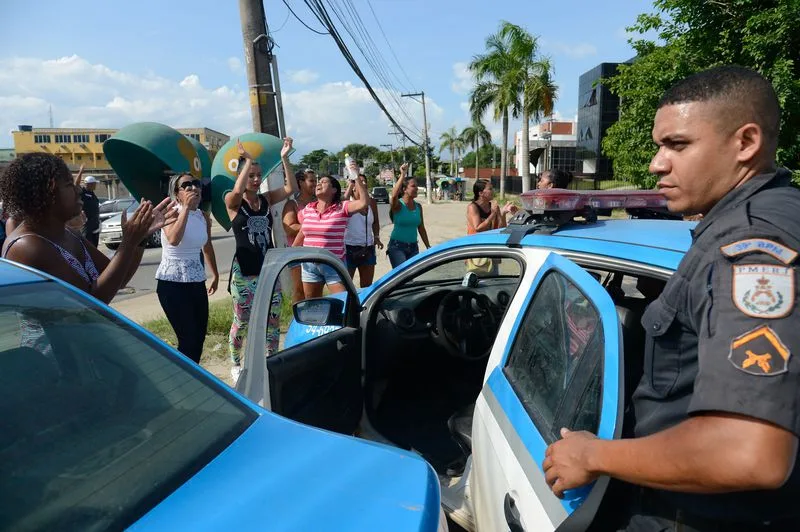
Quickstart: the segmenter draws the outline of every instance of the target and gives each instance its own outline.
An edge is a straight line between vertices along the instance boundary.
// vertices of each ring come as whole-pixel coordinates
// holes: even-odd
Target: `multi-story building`
[[[83,164],[85,175],[94,175],[107,187],[108,197],[115,197],[127,194],[106,159],[102,147],[104,142],[118,131],[114,129],[70,128],[37,128],[27,125],[20,125],[17,131],[13,131],[14,149],[17,155],[39,152],[52,153],[62,158],[74,172]],[[229,136],[209,128],[182,128],[177,131],[198,141],[206,147],[212,160],[221,147],[229,140]]]
[[[611,160],[602,153],[602,141],[609,127],[619,119],[619,97],[611,93],[606,85],[599,83],[601,79],[615,76],[619,63],[602,63],[580,76],[579,81],[577,156],[579,167],[579,173],[599,179],[605,179],[613,177],[613,168]]]
[[[531,174],[538,174],[547,169],[561,169],[574,173],[579,170],[576,161],[576,137],[577,123],[570,121],[548,121],[529,127],[529,138],[530,170]],[[517,168],[521,168],[521,154],[522,130],[515,133],[515,162]]]

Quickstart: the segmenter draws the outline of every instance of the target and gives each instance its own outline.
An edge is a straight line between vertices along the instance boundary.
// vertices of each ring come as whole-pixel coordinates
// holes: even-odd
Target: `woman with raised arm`
[[[274,247],[272,237],[273,219],[270,207],[295,194],[297,190],[297,181],[291,178],[291,168],[287,157],[292,148],[292,138],[286,137],[281,152],[281,158],[286,177],[284,186],[260,194],[261,183],[264,177],[260,165],[254,161],[241,142],[236,142],[240,158],[239,173],[234,188],[225,195],[225,203],[236,243],[236,250],[231,269],[230,291],[233,299],[233,318],[229,336],[229,350],[232,363],[231,375],[235,385],[241,372],[241,352],[249,321],[252,306],[262,265],[268,251]],[[282,298],[280,290],[275,289],[273,295],[266,332],[266,357],[277,351],[280,332],[279,316]]]
[[[199,363],[207,330],[209,310],[208,296],[216,292],[219,279],[216,258],[211,239],[211,223],[210,216],[198,208],[201,200],[201,181],[190,174],[183,173],[171,176],[169,183],[169,197],[178,203],[174,210],[178,213],[177,222],[161,231],[162,257],[155,276],[159,301],[178,339],[178,350],[193,361]],[[206,275],[201,253],[212,272],[211,284],[206,287]]]
[[[393,188],[390,200],[390,216],[394,224],[387,250],[390,262],[393,268],[419,253],[417,233],[427,248],[431,248],[424,222],[422,207],[416,200],[418,189],[415,177],[406,177],[408,162],[400,166],[400,175]]]
[[[376,247],[382,250],[384,246],[380,239],[380,220],[376,200],[368,196],[368,206],[351,216],[348,220],[345,236],[346,253],[345,262],[352,279],[358,270],[360,287],[364,288],[371,285],[374,277],[375,267],[377,263]],[[345,199],[355,198],[359,199],[359,189],[354,186],[354,182],[350,181],[345,192]],[[366,187],[366,175],[358,174],[358,180]]]
[[[356,179],[354,186],[358,191],[358,199],[350,201],[342,201],[341,184],[333,176],[322,176],[317,183],[316,192],[317,200],[306,205],[302,212],[303,220],[301,229],[295,239],[293,246],[317,247],[327,249],[344,262],[346,254],[344,239],[348,218],[368,205],[368,195],[365,184]],[[331,294],[344,291],[345,287],[338,273],[327,265],[312,263],[302,263],[302,278],[305,298],[309,299],[321,296],[326,284]],[[349,167],[358,173],[357,165],[353,163]]]
[[[289,198],[285,204],[282,215],[282,221],[288,247],[291,247],[302,226],[302,211],[307,204],[315,200],[314,195],[317,183],[316,173],[310,169],[305,170],[296,172],[294,177],[297,183],[299,191],[295,198]],[[301,272],[301,266],[290,267],[290,273],[292,280],[292,303],[294,304],[302,300],[304,296]]]
[[[172,202],[167,198],[157,206],[144,199],[129,220],[123,212],[122,227],[122,241],[114,256],[110,259],[74,230],[67,227],[67,223],[82,212],[80,189],[64,161],[57,156],[45,153],[29,153],[16,158],[0,177],[0,200],[12,219],[13,229],[7,237],[2,253],[3,257],[40,270],[71,284],[108,304],[121,288],[125,286],[139,266],[147,240],[152,233],[174,222],[178,216],[172,209]]]

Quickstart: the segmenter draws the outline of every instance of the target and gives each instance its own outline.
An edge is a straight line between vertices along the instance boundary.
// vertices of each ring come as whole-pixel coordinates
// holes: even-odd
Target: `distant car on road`
[[[374,198],[377,203],[389,203],[389,195],[388,191],[386,187],[373,187],[370,195]]]
[[[136,200],[132,198],[125,198],[121,199],[115,199],[104,201],[100,204],[100,221],[102,222],[119,214],[129,208],[132,204],[136,203]]]
[[[185,530],[200,531],[237,530],[396,530],[420,532],[446,531],[436,476],[432,468],[414,453],[320,430],[285,419],[252,403],[161,340],[106,305],[67,284],[31,269],[0,259],[0,494],[0,530]]]
[[[101,222],[100,242],[108,248],[112,250],[116,250],[122,241],[121,218],[121,212],[119,212]],[[147,247],[161,247],[161,231],[156,231],[148,240]],[[127,216],[131,216],[139,206],[138,202],[134,200],[130,200],[126,208]]]

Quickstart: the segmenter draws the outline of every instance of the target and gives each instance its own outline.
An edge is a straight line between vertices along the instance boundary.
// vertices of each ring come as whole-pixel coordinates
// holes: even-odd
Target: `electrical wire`
[[[305,4],[321,24],[326,28],[353,71],[364,84],[371,96],[392,124],[414,145],[419,146],[421,143],[412,138],[389,111],[384,103],[377,94],[361,69],[335,26],[331,17],[321,0],[304,0]],[[346,31],[352,36],[351,30],[348,29],[341,12],[340,13],[336,7],[329,3],[333,11],[345,27]],[[370,62],[366,54],[363,50],[362,52],[369,63]],[[355,46],[359,47],[358,42]]]
[[[329,32],[321,32],[312,28],[301,19],[293,10],[286,0],[282,0],[288,9],[291,14],[304,26],[309,30],[317,34],[322,35],[329,35]]]
[[[409,87],[413,85],[408,75],[404,69],[388,39],[388,38],[373,8],[371,1],[367,0],[367,3],[380,31],[384,38],[391,53],[409,85]]]

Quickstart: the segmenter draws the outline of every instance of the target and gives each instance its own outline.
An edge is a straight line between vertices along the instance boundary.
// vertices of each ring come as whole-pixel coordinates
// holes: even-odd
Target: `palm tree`
[[[520,26],[503,21],[499,34],[508,44],[514,67],[507,74],[507,78],[521,98],[522,126],[521,151],[521,165],[522,191],[526,192],[530,186],[529,143],[529,126],[531,118],[537,121],[552,114],[554,103],[557,97],[558,89],[553,80],[553,65],[549,58],[541,58],[538,54],[538,44],[537,39]]]
[[[455,176],[454,169],[456,155],[463,149],[464,145],[463,141],[456,131],[455,127],[451,127],[449,130],[441,134],[439,151],[440,155],[445,148],[449,151],[451,160],[450,167],[450,175]]]
[[[470,95],[470,110],[474,121],[479,121],[490,108],[493,110],[493,120],[502,122],[501,168],[500,183],[500,198],[504,198],[505,190],[505,177],[508,170],[508,142],[509,112],[514,119],[519,116],[521,109],[520,93],[514,76],[518,69],[514,57],[511,53],[511,44],[507,36],[502,35],[502,30],[486,38],[486,53],[475,56],[469,66],[476,79],[476,85]]]
[[[471,144],[474,150],[476,158],[475,163],[475,178],[478,179],[479,167],[479,149],[482,142],[485,146],[491,142],[491,135],[482,122],[478,121],[473,121],[472,125],[465,128],[462,132],[461,136],[466,144]]]

